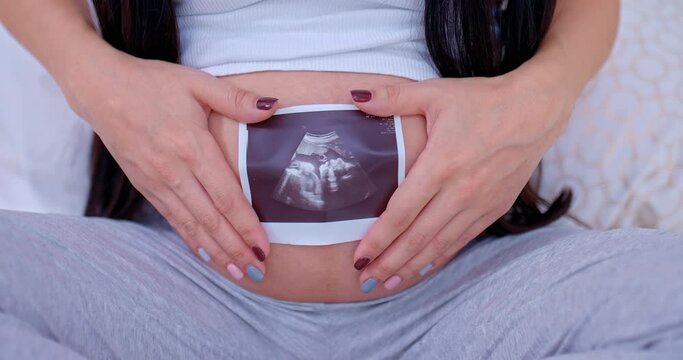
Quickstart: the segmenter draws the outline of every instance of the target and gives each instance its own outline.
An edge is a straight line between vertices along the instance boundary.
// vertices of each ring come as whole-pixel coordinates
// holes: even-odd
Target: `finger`
[[[357,89],[351,90],[351,96],[356,106],[361,110],[370,114],[380,116],[403,115],[412,115],[425,114],[429,105],[433,103],[433,99],[438,95],[436,87],[429,81],[424,81],[420,82],[413,82],[384,86],[371,89]]]
[[[214,206],[211,200],[195,177],[189,172],[182,176],[182,180],[173,185],[171,189],[178,197],[189,211],[193,218],[186,220],[189,222],[179,224],[189,231],[197,231],[196,228],[200,227],[204,229],[227,254],[233,261],[249,270],[249,265],[253,265],[261,270],[261,275],[263,274],[264,266],[257,258],[252,249],[248,248],[244,242],[233,228]]]
[[[439,185],[431,173],[429,162],[421,160],[429,156],[428,151],[424,151],[419,157],[415,164],[403,183],[397,189],[390,199],[386,209],[380,216],[357,246],[353,260],[355,269],[360,270],[381,253],[402,233],[411,225],[417,216],[438,191]]]
[[[213,136],[208,134],[200,143],[201,160],[192,165],[193,172],[210,197],[217,210],[224,216],[248,246],[252,249],[259,260],[263,261],[269,253],[269,242],[266,234],[254,210],[245,197],[237,177],[228,164]]]
[[[374,260],[367,267],[360,275],[361,283],[371,277],[375,278],[378,282],[382,282],[402,268],[408,261],[423,250],[429,243],[433,242],[437,234],[456,216],[462,211],[453,204],[455,196],[442,192],[435,196],[418,216],[411,226]]]
[[[164,196],[165,200],[160,199],[156,196],[146,192],[144,195],[178,233],[194,254],[224,275],[228,274],[237,281],[241,280],[244,276],[244,268],[231,260],[225,252],[205,231],[202,227],[188,226],[194,220],[192,216],[176,195],[169,191]]]
[[[260,96],[250,91],[233,86],[226,81],[208,75],[198,77],[192,85],[193,92],[196,98],[201,102],[209,106],[212,110],[232,119],[242,122],[251,123],[262,121],[272,116],[276,108],[277,98],[265,96]]]
[[[420,255],[427,251],[431,252],[436,251],[445,251],[453,244],[456,238],[452,233],[453,230],[461,231],[472,221],[476,218],[473,211],[463,211],[453,218],[446,226],[452,229],[448,236],[441,235],[443,231],[449,230],[445,227],[442,232],[431,240],[421,252],[413,254],[413,257]],[[378,268],[383,254],[377,261],[376,267],[370,266],[361,276],[361,284],[370,279],[374,278],[376,283],[384,283],[384,287],[390,290],[394,288],[406,278],[405,275],[400,273],[401,267],[391,269],[387,268],[386,269]],[[410,264],[412,261],[412,257],[407,263]],[[378,277],[381,270],[382,278]],[[423,265],[424,266],[430,262],[428,262]]]
[[[164,200],[148,192],[143,192],[146,199],[151,203],[176,231],[194,254],[206,262],[210,262],[214,265],[219,264],[217,260],[222,256],[227,259],[227,255],[220,249],[216,249],[218,246],[212,238],[200,227],[189,229],[181,225],[192,222],[193,218],[179,199],[171,192],[164,193]],[[215,256],[209,256],[205,250],[214,250],[210,252]]]
[[[396,276],[399,280],[408,279],[425,276],[448,261],[475,237],[485,230],[494,220],[490,212],[477,218],[471,216],[465,217],[457,217],[442,230],[434,241],[427,245],[423,251],[415,256],[403,267],[394,275],[388,278]],[[383,282],[386,289],[388,284],[390,289],[395,287],[396,280]],[[444,244],[449,244],[445,247],[444,248]]]

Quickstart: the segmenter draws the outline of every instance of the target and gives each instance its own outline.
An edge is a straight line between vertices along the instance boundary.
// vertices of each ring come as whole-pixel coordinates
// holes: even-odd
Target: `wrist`
[[[73,46],[64,49],[63,62],[60,68],[53,72],[56,80],[73,110],[87,121],[91,120],[89,104],[99,103],[98,98],[102,92],[102,88],[107,86],[107,80],[121,74],[121,70],[129,57],[128,55],[112,47],[101,38],[95,32],[84,35],[80,41],[75,41]]]
[[[528,110],[527,115],[520,119],[524,127],[535,133],[535,137],[543,140],[545,150],[564,132],[569,123],[571,113],[581,91],[581,86],[574,84],[569,84],[570,80],[566,79],[566,72],[562,63],[539,58],[535,58],[528,61],[513,71],[500,76],[503,91],[501,95],[511,99]]]
[[[547,103],[565,115],[558,117],[567,121],[576,102],[587,82],[572,74],[568,69],[565,63],[549,57],[537,55],[516,69],[504,75],[510,85],[511,91],[518,94],[522,93],[528,94],[534,98],[540,103]]]
[[[512,82],[522,90],[550,93],[574,101],[579,97],[585,85],[583,81],[571,77],[571,73],[562,62],[556,61],[549,59],[531,59],[518,68],[507,74]]]
[[[522,87],[535,88],[561,96],[566,99],[570,100],[572,104],[577,100],[593,73],[587,73],[566,48],[560,39],[549,34],[534,55],[528,60],[516,69],[509,73],[510,77]]]

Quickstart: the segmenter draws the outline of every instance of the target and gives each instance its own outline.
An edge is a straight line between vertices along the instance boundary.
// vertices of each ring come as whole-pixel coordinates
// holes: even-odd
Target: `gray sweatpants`
[[[13,359],[459,359],[683,359],[683,236],[652,230],[585,231],[563,221],[526,234],[495,239],[489,238],[471,244],[442,270],[416,286],[385,298],[355,303],[302,303],[276,300],[241,289],[207,267],[190,252],[174,232],[162,227],[102,219],[0,211],[0,359]]]

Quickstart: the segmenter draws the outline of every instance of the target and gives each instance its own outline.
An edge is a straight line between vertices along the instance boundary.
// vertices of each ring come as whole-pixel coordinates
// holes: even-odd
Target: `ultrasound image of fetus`
[[[273,198],[286,204],[295,207],[308,210],[323,210],[324,206],[322,184],[322,182],[317,172],[316,165],[311,161],[302,156],[295,154],[290,164],[285,170],[273,194]]]
[[[360,202],[370,197],[376,191],[376,187],[351,152],[347,150],[336,132],[333,131],[325,134],[318,134],[306,133],[303,137],[273,192],[272,197],[276,200],[296,208],[313,211],[325,211],[343,208]]]

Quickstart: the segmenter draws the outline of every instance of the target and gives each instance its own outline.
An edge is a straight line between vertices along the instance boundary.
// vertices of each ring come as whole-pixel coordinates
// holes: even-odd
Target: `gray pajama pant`
[[[175,233],[162,226],[104,219],[0,211],[0,359],[469,359],[683,359],[683,236],[658,231],[638,229],[588,232],[563,221],[526,234],[495,239],[487,238],[471,244],[442,270],[415,286],[386,298],[354,303],[306,303],[281,301],[246,291],[215,273],[193,255]]]

